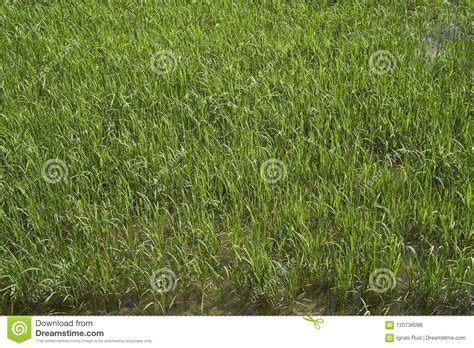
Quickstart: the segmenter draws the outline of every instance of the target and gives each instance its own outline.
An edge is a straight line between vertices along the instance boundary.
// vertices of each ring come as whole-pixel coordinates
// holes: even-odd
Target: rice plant
[[[0,314],[296,314],[417,315],[471,313],[473,281],[471,89],[472,75],[472,9],[467,1],[376,0],[340,1],[265,0],[261,1],[55,0],[3,0],[0,5]]]

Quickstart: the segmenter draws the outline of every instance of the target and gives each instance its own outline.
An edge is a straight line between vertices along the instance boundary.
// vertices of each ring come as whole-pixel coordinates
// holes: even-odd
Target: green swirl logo
[[[27,316],[13,316],[7,318],[8,325],[7,338],[18,343],[21,343],[31,338],[31,333],[32,321],[31,317]]]

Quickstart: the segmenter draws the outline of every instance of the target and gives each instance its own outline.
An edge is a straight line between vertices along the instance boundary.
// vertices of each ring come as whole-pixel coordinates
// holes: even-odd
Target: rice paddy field
[[[469,315],[473,312],[472,145],[472,3],[465,1],[362,0],[354,1],[288,1],[3,0],[0,5],[0,314],[255,315],[319,314],[324,315]]]

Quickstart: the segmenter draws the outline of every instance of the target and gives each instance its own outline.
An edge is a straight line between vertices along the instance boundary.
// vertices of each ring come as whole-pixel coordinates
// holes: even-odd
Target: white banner
[[[137,316],[133,317],[119,316],[114,317],[82,316],[54,317],[32,316],[0,317],[0,347],[48,347],[130,347],[134,346],[149,347],[240,347],[320,347],[324,345],[346,347],[389,347],[393,346],[428,347],[462,347],[473,346],[473,317],[455,317],[441,316],[437,317],[417,316],[370,317],[342,316],[311,317],[281,316],[233,316],[195,317]]]

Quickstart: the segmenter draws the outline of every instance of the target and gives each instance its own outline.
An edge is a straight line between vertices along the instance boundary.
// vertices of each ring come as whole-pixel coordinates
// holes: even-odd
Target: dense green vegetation
[[[255,314],[469,314],[473,281],[472,199],[471,182],[472,153],[470,107],[472,16],[467,1],[233,1],[91,0],[87,1],[3,0],[0,6],[0,313]],[[166,279],[155,272],[166,268]]]

